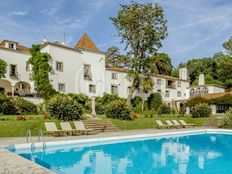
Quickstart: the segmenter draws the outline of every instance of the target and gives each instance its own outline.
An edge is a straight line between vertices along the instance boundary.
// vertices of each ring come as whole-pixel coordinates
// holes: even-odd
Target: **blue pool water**
[[[48,148],[44,151],[35,151],[32,153],[29,151],[14,151],[18,154],[58,173],[63,174],[199,174],[232,174],[232,135],[214,134],[203,134],[199,135],[193,135],[178,137],[157,139],[141,140],[138,141],[100,145],[78,148],[78,144],[71,147],[65,147]]]

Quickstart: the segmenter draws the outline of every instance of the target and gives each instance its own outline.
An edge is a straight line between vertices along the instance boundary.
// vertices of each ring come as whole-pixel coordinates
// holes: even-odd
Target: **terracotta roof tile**
[[[220,93],[212,93],[206,94],[202,96],[201,97],[208,100],[222,97],[226,95],[232,95],[232,92],[224,92]]]
[[[76,49],[83,48],[83,49],[87,49],[98,52],[100,51],[96,46],[95,44],[90,38],[87,34],[88,33],[85,33],[75,46]]]
[[[29,53],[29,49],[26,47],[22,45],[18,44],[18,42],[6,40],[3,40],[0,44],[0,48],[2,48],[11,50],[13,49],[6,48],[5,45],[6,42],[12,42],[16,43],[16,50],[14,51],[21,51],[19,52]]]

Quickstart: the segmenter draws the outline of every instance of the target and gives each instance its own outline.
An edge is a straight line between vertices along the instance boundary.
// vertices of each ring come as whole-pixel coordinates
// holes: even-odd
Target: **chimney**
[[[205,78],[204,74],[201,73],[199,76],[199,84],[197,85],[205,85]]]
[[[180,68],[179,71],[179,79],[183,80],[187,80],[187,69],[185,66],[184,68]]]

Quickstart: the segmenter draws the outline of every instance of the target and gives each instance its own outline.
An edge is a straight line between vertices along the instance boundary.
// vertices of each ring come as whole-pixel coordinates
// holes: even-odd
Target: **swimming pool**
[[[90,139],[88,143],[77,143],[73,141],[61,143],[55,143],[51,144],[44,150],[36,148],[32,153],[30,149],[21,147],[11,148],[7,148],[19,155],[58,173],[66,174],[159,174],[194,174],[198,173],[205,174],[218,174],[220,173],[227,174],[231,173],[232,167],[232,134],[226,132],[204,131],[194,131],[196,132],[177,133],[157,135],[127,137],[123,137],[91,141]]]

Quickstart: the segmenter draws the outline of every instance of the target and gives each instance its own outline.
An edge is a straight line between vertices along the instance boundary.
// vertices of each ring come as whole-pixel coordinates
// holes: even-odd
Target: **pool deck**
[[[24,137],[13,137],[9,138],[0,138],[0,174],[50,174],[55,173],[43,167],[36,164],[31,161],[26,159],[3,148],[3,146],[17,144],[25,144],[26,142],[26,138]],[[56,141],[75,140],[81,140],[95,138],[117,137],[124,136],[148,134],[152,134],[170,132],[178,132],[196,130],[203,130],[203,128],[186,128],[184,129],[151,129],[129,130],[125,131],[113,132],[101,133],[93,135],[74,136],[52,137],[45,137],[45,141],[48,142]],[[37,137],[33,137],[33,142],[37,142]]]

